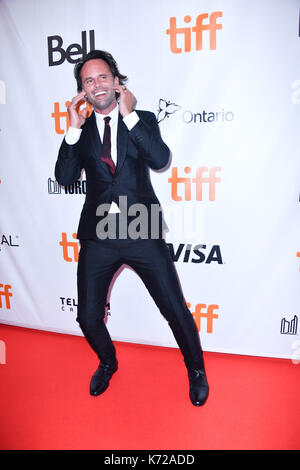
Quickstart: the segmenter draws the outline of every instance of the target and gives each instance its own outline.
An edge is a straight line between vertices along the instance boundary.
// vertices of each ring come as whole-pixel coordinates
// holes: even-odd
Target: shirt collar
[[[104,125],[103,120],[105,117],[110,116],[111,118],[111,125],[113,125],[117,122],[119,113],[119,109],[118,105],[108,114],[102,114],[95,112],[96,118],[98,123],[101,123],[101,125]]]

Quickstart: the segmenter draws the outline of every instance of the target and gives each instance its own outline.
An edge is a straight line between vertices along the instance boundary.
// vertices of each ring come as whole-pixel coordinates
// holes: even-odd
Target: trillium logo
[[[181,108],[182,107],[178,105],[169,101],[163,100],[165,99],[160,99],[159,102],[159,107],[157,117],[157,122],[159,123],[165,119],[167,117],[169,117],[169,115],[173,114]]]

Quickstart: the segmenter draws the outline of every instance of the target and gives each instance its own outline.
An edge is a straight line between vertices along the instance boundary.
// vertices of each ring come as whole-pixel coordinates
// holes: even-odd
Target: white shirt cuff
[[[82,129],[74,128],[70,126],[65,137],[66,144],[73,145],[78,142],[79,139],[82,131]]]
[[[129,131],[136,125],[139,120],[139,118],[136,112],[134,111],[124,117],[123,120]]]

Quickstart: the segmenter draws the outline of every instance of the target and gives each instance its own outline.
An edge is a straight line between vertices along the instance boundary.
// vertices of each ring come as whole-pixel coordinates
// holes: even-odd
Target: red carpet
[[[175,450],[228,449],[295,450],[300,448],[300,405],[299,400],[300,366],[286,360],[209,353],[205,353],[207,372],[211,390],[207,403],[201,409],[190,405],[188,394],[188,380],[179,350],[122,343],[116,343],[120,368],[113,377],[109,388],[101,397],[89,397],[89,383],[91,375],[98,366],[97,360],[84,338],[0,325],[0,340],[6,344],[6,364],[0,364],[1,384],[0,398],[1,404],[0,449],[5,450],[87,449],[130,450]]]

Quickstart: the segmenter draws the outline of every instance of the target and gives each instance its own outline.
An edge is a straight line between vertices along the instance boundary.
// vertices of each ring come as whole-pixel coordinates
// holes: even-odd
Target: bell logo
[[[67,108],[65,111],[60,111],[60,105],[57,101],[54,104],[54,112],[50,116],[54,118],[55,130],[57,134],[64,134],[69,129],[70,123],[69,117],[68,115]],[[85,105],[88,110],[88,113],[87,118],[88,116],[89,118],[93,111],[91,106],[89,102],[85,102],[83,99],[79,104],[79,115],[82,111],[81,107]],[[70,101],[66,101],[65,103],[65,107],[68,108],[71,102]],[[64,121],[64,125],[62,125],[61,119],[65,120]]]
[[[65,261],[70,262],[78,262],[79,252],[79,241],[68,241],[67,236],[67,235],[64,231],[62,234],[62,239],[59,243],[59,244],[62,248],[63,252],[63,257]],[[76,239],[77,234],[73,233],[72,235],[73,239],[77,240]]]
[[[86,31],[82,31],[81,35],[81,39],[82,45],[74,43],[68,46],[66,50],[63,49],[63,40],[61,36],[57,35],[51,36],[47,38],[48,42],[48,60],[49,66],[54,66],[61,65],[66,59],[69,63],[73,64],[77,63],[80,59],[85,57],[88,53],[87,46],[87,38]],[[90,51],[95,50],[95,39],[94,30],[89,31]],[[54,53],[58,54],[58,58],[56,54],[56,60],[54,60]]]
[[[182,48],[178,47],[177,40],[177,35],[184,35],[184,52],[191,52],[192,42],[192,32],[195,33],[195,49],[198,51],[203,49],[203,31],[209,31],[209,50],[216,50],[216,31],[222,29],[222,24],[217,23],[217,19],[223,16],[222,11],[217,11],[210,14],[210,17],[208,13],[201,14],[197,16],[195,26],[191,27],[177,27],[176,17],[170,17],[170,25],[166,32],[170,37],[170,48],[171,52],[177,54],[182,52]],[[192,20],[191,16],[188,15],[184,17],[184,23],[189,24]],[[209,19],[208,23],[203,24],[203,21]]]
[[[196,201],[203,201],[203,184],[208,183],[209,201],[215,201],[215,184],[221,182],[221,178],[216,176],[217,172],[221,171],[221,167],[213,167],[209,170],[208,167],[201,167],[196,169],[196,174],[194,178],[186,177],[178,177],[178,168],[174,166],[171,170],[172,174],[168,181],[171,185],[171,196],[174,201],[182,201],[183,195],[178,193],[178,185],[184,185],[184,201],[191,201],[192,195],[192,182],[195,186],[195,191]],[[185,167],[184,171],[187,175],[191,173],[191,167]],[[208,176],[204,176],[202,175],[208,171]]]
[[[196,325],[198,332],[202,331],[201,330],[201,318],[205,318],[206,320],[206,332],[210,334],[213,333],[213,320],[219,318],[218,314],[214,313],[215,310],[219,309],[219,306],[214,304],[206,306],[206,304],[197,304],[195,308],[195,312],[192,312]],[[191,308],[191,304],[187,303],[188,308]]]
[[[4,298],[4,301],[6,309],[10,309],[11,307],[10,300],[10,296],[11,298],[13,294],[10,292],[9,292],[11,289],[11,285],[8,285],[0,284],[0,308],[3,308],[3,305],[2,298]]]

